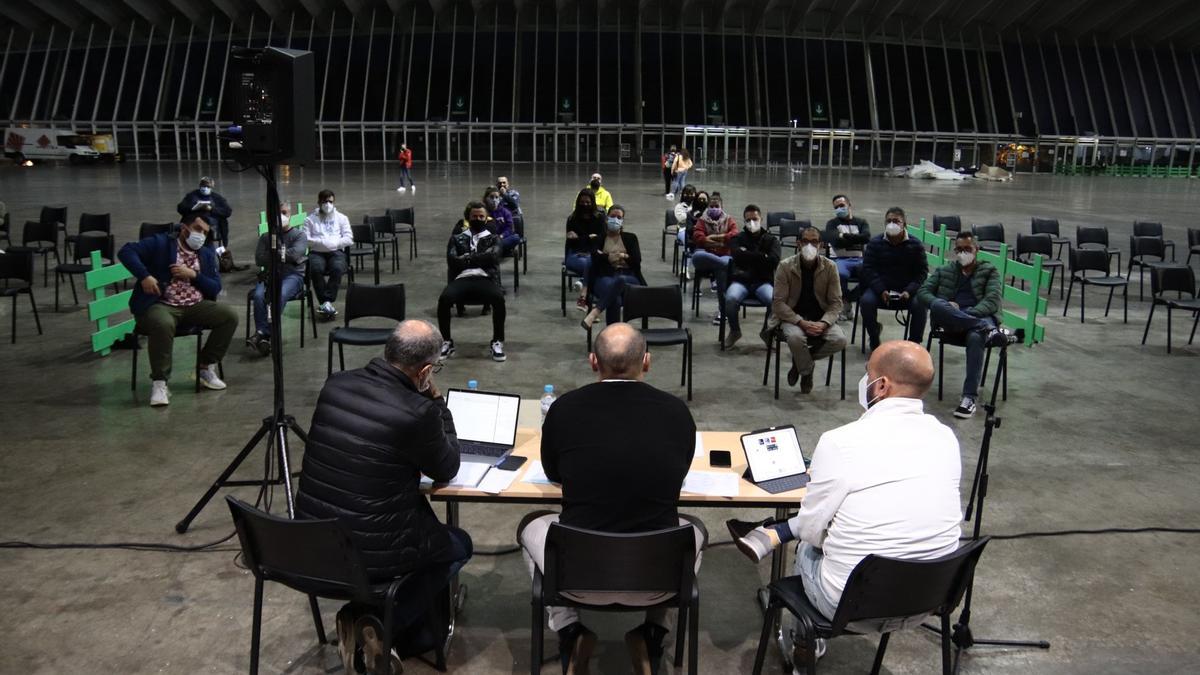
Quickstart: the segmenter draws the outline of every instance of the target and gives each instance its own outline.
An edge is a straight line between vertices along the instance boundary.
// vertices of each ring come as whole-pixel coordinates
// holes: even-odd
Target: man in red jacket
[[[415,185],[410,172],[413,163],[412,152],[405,143],[402,143],[399,151],[397,157],[400,164],[400,183],[396,191],[403,194],[406,190],[406,183],[415,195]]]

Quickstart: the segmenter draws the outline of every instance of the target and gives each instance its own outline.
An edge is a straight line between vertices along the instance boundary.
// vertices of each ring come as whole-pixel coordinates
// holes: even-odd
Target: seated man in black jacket
[[[725,295],[725,316],[729,323],[729,327],[724,346],[729,350],[740,338],[739,306],[748,297],[753,296],[769,309],[773,299],[773,280],[781,255],[780,243],[777,237],[766,230],[762,220],[762,213],[758,206],[751,204],[745,207],[743,216],[745,227],[731,241],[732,256],[730,282]]]
[[[205,220],[210,226],[214,234],[214,238],[223,246],[229,247],[228,219],[232,216],[232,210],[225,198],[214,190],[214,182],[212,178],[205,176],[200,179],[198,188],[187,193],[176,207],[181,218],[197,211],[202,212]]]
[[[853,206],[846,195],[838,194],[833,197],[834,217],[827,222],[825,228],[825,240],[831,248],[831,257],[836,261],[841,286],[842,296],[845,301],[843,305],[842,317],[845,321],[850,319],[850,302],[852,298],[847,284],[851,278],[856,278],[863,261],[863,250],[871,237],[869,226],[866,220],[853,215]]]
[[[453,418],[432,378],[442,336],[428,321],[410,320],[398,324],[386,344],[383,358],[374,358],[365,368],[334,373],[324,384],[312,418],[296,500],[296,518],[320,519],[337,518],[351,533],[360,549],[367,574],[373,583],[386,583],[411,572],[416,575],[404,585],[394,621],[398,632],[395,644],[400,655],[418,654],[433,648],[439,636],[421,630],[430,624],[421,620],[439,594],[447,598],[446,583],[471,558],[472,542],[466,531],[441,524],[418,488],[422,473],[436,481],[452,480],[460,466],[459,448]],[[382,655],[382,625],[369,608],[350,604],[337,613],[339,646],[347,673],[352,673],[356,643],[360,644],[369,672],[381,672],[390,655]],[[400,672],[396,662],[392,672]]]
[[[438,299],[438,323],[444,339],[441,349],[441,358],[448,358],[455,352],[455,346],[450,332],[451,306],[462,303],[484,304],[492,308],[493,334],[490,347],[492,360],[499,362],[506,361],[503,342],[506,313],[504,295],[499,276],[500,241],[496,234],[488,229],[488,217],[485,205],[479,202],[470,202],[467,206],[468,229],[454,234],[450,237],[447,248],[448,269],[450,280]]]
[[[860,297],[859,304],[871,351],[880,345],[880,326],[876,314],[881,306],[888,310],[909,309],[908,340],[918,343],[922,343],[926,320],[926,308],[922,307],[917,299],[917,292],[928,273],[928,265],[923,243],[907,235],[905,213],[900,207],[890,207],[885,215],[885,233],[871,239],[865,248],[861,274],[866,289]]]
[[[696,427],[686,404],[678,398],[660,391],[642,381],[651,364],[643,335],[626,322],[608,325],[597,337],[589,362],[601,381],[565,394],[551,406],[542,427],[541,457],[547,477],[562,485],[562,515],[544,511],[530,513],[519,524],[518,535],[531,576],[544,565],[544,546],[551,522],[605,532],[624,533],[652,531],[690,522],[696,529],[697,570],[707,535],[699,521],[681,518],[676,509],[680,488],[692,462]],[[559,633],[563,672],[584,672],[597,636],[582,625],[574,607],[548,607],[549,627]],[[655,673],[662,655],[662,641],[672,623],[666,610],[648,610],[645,622],[625,635],[636,673]],[[647,604],[643,593],[617,599],[606,593],[604,603]]]

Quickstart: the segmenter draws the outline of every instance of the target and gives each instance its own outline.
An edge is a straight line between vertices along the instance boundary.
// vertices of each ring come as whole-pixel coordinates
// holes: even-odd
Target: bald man
[[[923,411],[922,398],[931,385],[935,371],[929,353],[919,344],[900,340],[884,342],[871,354],[866,373],[859,384],[859,401],[866,411],[858,420],[822,434],[808,467],[812,478],[798,514],[789,520],[770,523],[752,529],[737,521],[728,522],[739,549],[757,563],[777,546],[794,539],[799,540],[794,573],[802,576],[807,599],[826,617],[832,619],[850,573],[867,554],[918,560],[933,559],[953,552],[959,545],[961,513],[959,487],[961,470],[959,446],[953,431]]]
[[[642,381],[651,361],[643,335],[626,322],[609,324],[598,336],[588,360],[599,381],[562,395],[550,408],[542,427],[541,457],[547,477],[562,486],[562,514],[545,511],[531,513],[522,520],[517,535],[531,574],[543,568],[545,540],[551,523],[558,522],[596,531],[623,533],[652,531],[689,523],[696,527],[697,569],[706,535],[700,522],[680,516],[676,510],[681,485],[693,459],[695,425],[687,405],[677,397],[658,390]],[[563,672],[584,673],[597,637],[582,624],[576,608],[548,607],[548,626],[558,633]],[[645,622],[625,635],[635,674],[658,672],[663,639],[674,622],[667,610],[647,610]],[[617,599],[608,594],[602,603],[649,604],[643,593]]]

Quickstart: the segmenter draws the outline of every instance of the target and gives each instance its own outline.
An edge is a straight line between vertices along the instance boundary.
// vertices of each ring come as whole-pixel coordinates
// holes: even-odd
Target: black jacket
[[[472,233],[468,230],[451,235],[447,247],[448,279],[453,280],[463,271],[470,268],[479,268],[484,270],[489,278],[500,284],[499,265],[501,257],[499,245],[499,238],[490,230],[480,239],[474,252],[471,251]]]
[[[590,253],[593,249],[595,244],[599,242],[605,233],[605,221],[604,212],[596,211],[590,220],[580,218],[573,212],[566,221],[566,231],[575,233],[578,238],[566,240],[566,249],[568,253]]]
[[[757,238],[747,230],[741,230],[730,242],[732,258],[731,280],[749,286],[773,282],[775,271],[781,257],[781,247],[777,237],[764,229],[760,233]]]
[[[627,261],[628,266],[627,273],[637,277],[641,285],[647,285],[640,268],[642,258],[637,235],[631,232],[622,231],[620,236],[628,257]],[[591,279],[606,276],[616,275],[617,271],[603,251],[604,239],[601,239],[595,243],[592,253],[592,262],[589,272]],[[589,281],[589,287],[593,283]]]
[[[449,536],[418,487],[422,472],[436,481],[449,481],[459,470],[459,446],[451,413],[442,400],[433,400],[420,393],[404,373],[376,357],[365,368],[334,373],[322,388],[309,431],[296,501],[297,517],[313,519],[338,518],[351,531],[362,553],[371,580],[385,580],[423,566],[423,561],[442,555],[450,543]]]
[[[869,224],[863,219],[855,216],[846,221],[835,217],[826,222],[824,240],[836,250],[853,251],[862,250],[871,238]],[[839,226],[856,226],[858,234],[848,233],[843,233],[839,230]]]
[[[867,285],[880,297],[887,291],[907,292],[914,297],[928,273],[927,259],[924,247],[920,241],[912,237],[907,237],[900,245],[893,245],[881,234],[871,239],[864,250],[864,259],[860,274]]]
[[[223,196],[213,190],[208,196],[202,195],[198,188],[186,194],[177,206],[177,211],[182,218],[195,210],[199,202],[208,201],[211,205],[211,210],[204,216],[210,227],[216,227],[227,222],[232,213],[231,208]]]

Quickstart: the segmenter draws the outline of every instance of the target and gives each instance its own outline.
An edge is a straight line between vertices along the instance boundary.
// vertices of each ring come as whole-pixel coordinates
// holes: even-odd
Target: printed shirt
[[[188,307],[199,303],[203,298],[201,292],[188,280],[174,278],[164,292],[161,301],[165,304],[177,307]],[[200,270],[200,263],[198,254],[177,241],[177,264],[183,265],[190,268],[199,274]]]

